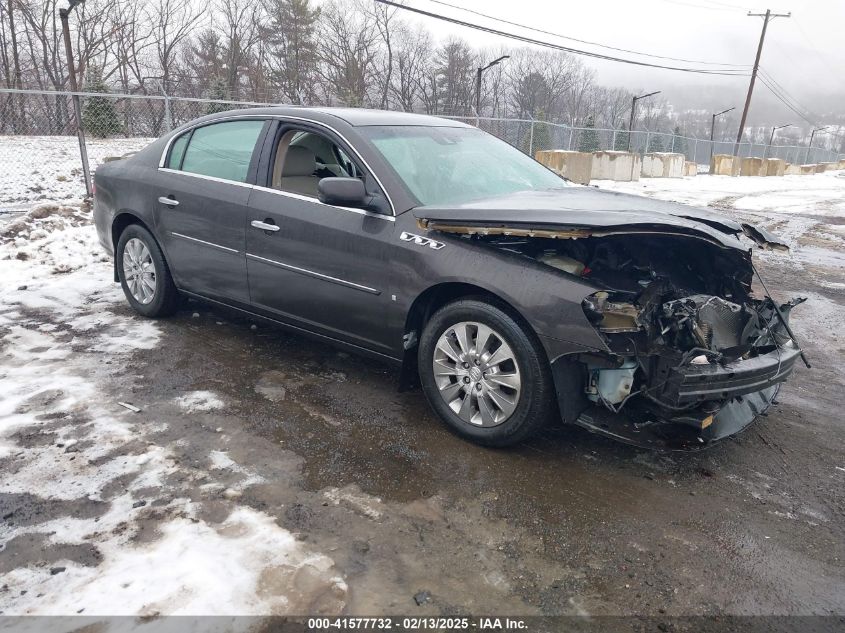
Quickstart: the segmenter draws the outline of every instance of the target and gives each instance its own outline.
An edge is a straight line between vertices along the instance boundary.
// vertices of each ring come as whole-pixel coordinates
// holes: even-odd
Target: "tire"
[[[156,240],[148,230],[136,223],[127,226],[121,234],[117,244],[115,261],[120,282],[128,303],[138,313],[146,317],[153,318],[168,316],[176,311],[179,301],[179,294],[161,250]]]
[[[554,387],[547,358],[536,336],[501,307],[483,299],[467,298],[450,303],[436,311],[424,326],[419,346],[418,365],[420,380],[428,402],[445,424],[459,435],[483,446],[504,447],[519,443],[538,431],[551,419],[556,403]],[[481,339],[491,343],[487,349]]]

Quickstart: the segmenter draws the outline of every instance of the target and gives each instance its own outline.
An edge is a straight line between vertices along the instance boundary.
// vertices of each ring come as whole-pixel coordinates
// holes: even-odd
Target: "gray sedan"
[[[750,245],[782,251],[787,245],[765,231],[700,209],[572,185],[513,147],[471,126],[428,116],[357,109],[279,107],[217,113],[189,123],[128,158],[103,164],[95,175],[94,215],[101,244],[114,258],[114,271],[130,305],[141,315],[158,318],[175,312],[183,295],[221,305],[398,365],[403,387],[421,386],[436,414],[458,434],[485,445],[504,446],[519,442],[555,419],[640,445],[680,448],[700,447],[743,429],[768,407],[802,353],[788,325],[789,311],[800,299],[781,305],[751,292],[753,269]]]

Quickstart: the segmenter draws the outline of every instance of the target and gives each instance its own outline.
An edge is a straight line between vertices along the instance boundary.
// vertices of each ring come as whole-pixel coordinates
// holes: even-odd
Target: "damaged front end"
[[[752,290],[753,268],[750,251],[725,239],[655,230],[626,231],[620,228],[544,230],[465,226],[449,228],[453,232],[529,258],[576,277],[598,289],[582,301],[583,312],[606,345],[606,349],[557,359],[553,365],[564,420],[632,444],[682,450],[696,449],[740,431],[771,406],[781,384],[789,376],[802,353],[788,326],[790,310],[805,299],[798,298],[779,306],[768,296],[757,296]],[[773,237],[757,233],[750,239],[773,243]]]
[[[804,299],[796,299],[777,307],[770,297],[759,299],[749,294],[728,299],[716,295],[692,294],[666,280],[653,280],[635,298],[601,290],[583,301],[584,313],[606,340],[611,353],[580,355],[587,372],[586,396],[595,406],[583,411],[575,421],[595,431],[608,432],[634,443],[693,449],[741,431],[772,404],[780,384],[788,378],[802,352],[788,331],[788,312]],[[625,408],[624,420],[616,419]]]
[[[575,422],[594,431],[609,434],[632,443],[681,449],[697,448],[741,431],[771,406],[781,384],[790,375],[801,352],[788,327],[790,309],[804,300],[799,298],[777,306],[769,296],[757,297],[752,290],[753,269],[750,252],[737,249],[718,248],[708,243],[684,238],[653,237],[633,239],[617,236],[606,241],[580,245],[588,259],[589,279],[604,288],[585,298],[581,305],[587,318],[606,342],[609,353],[583,354],[578,358],[586,370],[586,396],[591,405],[580,412]]]

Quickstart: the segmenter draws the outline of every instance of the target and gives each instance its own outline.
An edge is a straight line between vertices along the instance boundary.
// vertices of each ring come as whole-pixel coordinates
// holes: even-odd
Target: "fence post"
[[[642,153],[644,154],[649,152],[650,142],[650,130],[646,130],[646,140],[645,147]]]
[[[569,127],[569,135],[567,151],[571,151],[572,149],[573,133],[573,128],[571,124]]]
[[[535,122],[532,118],[530,127],[529,148],[529,156],[533,157],[534,155],[533,147],[534,141],[534,124]]]
[[[694,143],[693,158],[692,162],[696,163],[697,165],[697,150],[698,140],[695,136]]]
[[[615,151],[616,146],[617,130],[613,128],[612,141],[610,149],[611,151]]]
[[[163,82],[159,80],[158,83],[162,94],[164,98],[165,116],[165,123],[166,131],[169,132],[173,129],[172,117],[170,99],[164,87]]]
[[[72,50],[68,19],[70,10],[65,8],[59,10],[63,34],[64,45],[68,70],[68,76],[72,93],[71,97],[76,123],[79,146],[86,191],[86,197],[92,198],[92,186],[89,163],[83,125],[81,105],[78,89],[75,68],[75,63]]]
[[[672,138],[671,149],[671,153],[674,153],[675,149],[675,141],[676,137],[674,133],[673,132]]]

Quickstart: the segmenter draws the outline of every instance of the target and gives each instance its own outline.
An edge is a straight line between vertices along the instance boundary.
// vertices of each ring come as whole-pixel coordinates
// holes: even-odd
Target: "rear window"
[[[218,123],[196,128],[191,135],[181,161],[181,170],[192,173],[245,183],[254,147],[265,122],[258,120],[248,121],[231,121]],[[180,139],[174,144],[170,163],[174,159]]]

